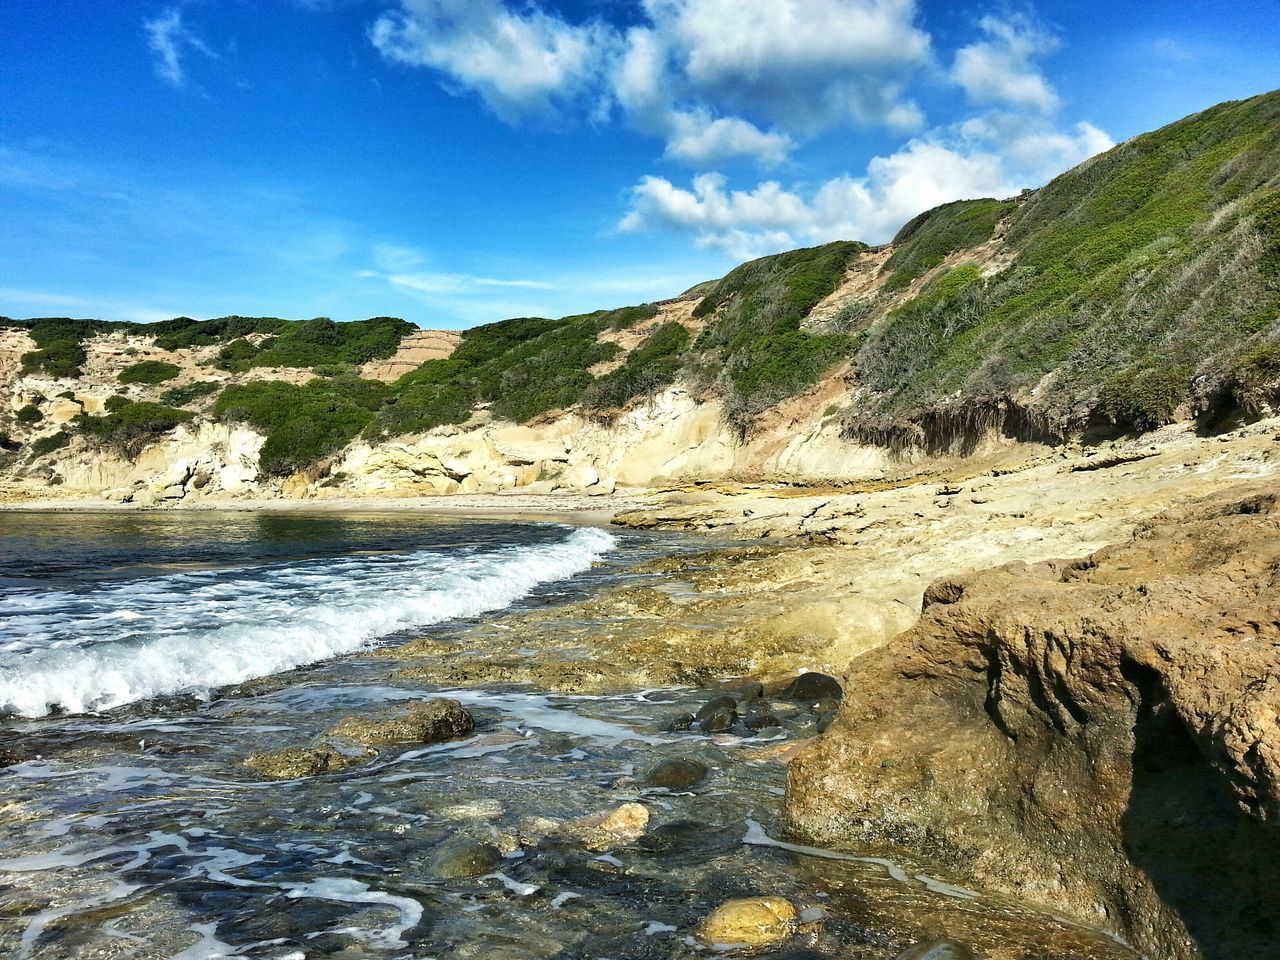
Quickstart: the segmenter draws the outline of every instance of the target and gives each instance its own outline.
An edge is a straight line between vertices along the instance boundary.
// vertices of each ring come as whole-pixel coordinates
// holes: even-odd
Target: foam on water
[[[304,561],[228,571],[202,571],[114,583],[83,593],[44,590],[14,591],[0,598],[0,634],[8,643],[0,652],[0,712],[36,717],[57,709],[78,713],[106,709],[144,698],[179,692],[202,692],[360,650],[398,631],[505,608],[539,587],[585,571],[617,542],[610,533],[585,527],[556,542],[476,552],[423,552]]]

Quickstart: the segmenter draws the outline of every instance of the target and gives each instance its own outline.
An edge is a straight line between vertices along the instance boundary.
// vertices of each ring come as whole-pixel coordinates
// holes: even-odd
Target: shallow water
[[[791,897],[812,925],[765,956],[890,958],[913,941],[945,935],[969,942],[986,957],[1130,958],[1134,955],[1105,937],[969,889],[929,867],[871,850],[831,852],[786,842],[778,826],[785,775],[779,753],[813,735],[815,719],[804,705],[776,702],[783,725],[749,737],[665,731],[672,713],[696,708],[709,693],[685,688],[570,697],[514,684],[450,690],[392,679],[395,665],[364,650],[425,634],[446,639],[499,609],[553,608],[621,580],[644,581],[627,568],[664,553],[706,548],[706,542],[529,524],[441,522],[407,517],[0,516],[1,610],[8,701],[36,714],[51,690],[65,707],[122,702],[112,710],[4,721],[4,746],[28,759],[0,772],[0,955],[31,958],[154,957],[655,958],[705,954],[694,936],[698,922],[726,898],[766,894]],[[306,743],[345,717],[436,694],[457,697],[476,715],[476,732],[454,743],[387,749],[369,763],[311,779],[263,784],[241,764],[254,751]],[[645,837],[601,852],[529,833],[533,818],[572,819],[635,801],[652,817]],[[489,842],[506,853],[496,868],[474,879],[441,876],[439,852],[462,840]],[[670,756],[698,759],[711,769],[704,783],[678,793],[646,786],[645,771]],[[138,650],[195,650],[180,671],[159,654],[124,687],[98,683],[97,665],[128,663]],[[220,650],[238,644],[252,676],[315,660],[287,673],[226,689]],[[70,696],[68,676],[86,662],[65,656],[103,649]]]

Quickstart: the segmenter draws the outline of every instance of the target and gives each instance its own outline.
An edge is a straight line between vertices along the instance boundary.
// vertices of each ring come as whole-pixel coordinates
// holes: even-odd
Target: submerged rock
[[[276,751],[254,753],[244,761],[244,765],[268,780],[288,780],[314,776],[347,768],[364,762],[377,754],[373,749],[349,753],[327,746],[291,747]]]
[[[695,720],[694,715],[686,712],[682,712],[669,717],[663,725],[662,729],[667,732],[682,732],[690,730]]]
[[[578,840],[585,849],[594,852],[602,852],[636,840],[643,836],[650,820],[650,812],[642,804],[631,802],[607,812],[571,821],[561,828],[561,832]]]
[[[699,928],[698,937],[709,946],[719,949],[734,947],[760,947],[779,943],[798,931],[800,924],[799,912],[788,899],[777,897],[759,897],[732,900],[723,904],[710,914]]]
[[[695,786],[705,778],[709,769],[698,761],[680,758],[663,760],[653,767],[646,776],[646,782],[653,786],[675,789],[685,789]]]
[[[965,945],[949,940],[938,940],[925,943],[917,944],[900,953],[895,960],[976,960],[975,954]]]
[[[451,879],[477,877],[492,873],[501,863],[503,858],[501,853],[494,845],[465,838],[448,841],[439,849],[431,861],[431,872],[442,879]]]
[[[474,718],[456,699],[436,698],[415,703],[391,715],[355,715],[344,718],[330,733],[368,746],[378,746],[399,743],[433,743],[446,741],[465,735],[474,729]]]
[[[722,733],[732,730],[738,718],[737,710],[733,705],[719,707],[702,718],[699,723],[699,728],[705,733]]]

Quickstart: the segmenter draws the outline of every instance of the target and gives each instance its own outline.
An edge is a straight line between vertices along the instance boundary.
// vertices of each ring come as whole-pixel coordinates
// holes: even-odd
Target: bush
[[[126,396],[119,394],[115,394],[108,397],[104,402],[104,410],[109,413],[117,411],[135,402]]]
[[[56,433],[38,438],[29,445],[28,449],[32,458],[38,458],[70,444],[71,436],[64,429]]]
[[[686,328],[675,322],[668,322],[659,327],[628,355],[625,362],[617,369],[598,379],[586,389],[581,403],[589,409],[621,408],[635,397],[652,393],[672,382],[679,371],[690,337]]]
[[[21,367],[24,374],[42,372],[50,376],[60,378],[74,378],[79,376],[87,355],[80,342],[73,340],[50,340],[39,350],[24,353],[21,358]]]
[[[200,399],[215,393],[222,387],[218,381],[198,381],[187,385],[171,388],[163,392],[159,398],[159,402],[176,407],[185,407]]]
[[[25,424],[34,424],[43,420],[44,416],[39,407],[33,404],[28,404],[17,411],[15,417],[18,422]]]
[[[83,434],[107,445],[118,447],[131,457],[136,456],[148,443],[178,426],[191,420],[193,413],[152,402],[127,402],[117,406],[107,415],[96,417],[82,414],[73,421],[76,429]]]
[[[981,244],[991,238],[998,223],[1018,208],[1017,201],[1002,201],[989,199],[963,200],[941,205],[919,215],[902,227],[894,238],[895,251],[881,270],[892,272],[883,289],[893,291],[906,287],[915,279],[943,263],[946,256]]]
[[[212,412],[221,419],[247,423],[266,437],[259,459],[260,469],[268,475],[286,475],[309,466],[342,448],[374,419],[371,407],[377,390],[318,379],[301,386],[278,381],[262,381],[226,387],[217,399]]]
[[[145,360],[126,367],[120,371],[117,377],[120,383],[129,384],[141,384],[154,385],[177,377],[181,369],[175,364],[168,362],[156,360]]]
[[[1174,412],[1188,398],[1192,368],[1185,364],[1161,363],[1155,365],[1130,368],[1115,375],[1102,386],[1099,398],[1101,408],[1113,422],[1142,431],[1150,430],[1172,421]]]

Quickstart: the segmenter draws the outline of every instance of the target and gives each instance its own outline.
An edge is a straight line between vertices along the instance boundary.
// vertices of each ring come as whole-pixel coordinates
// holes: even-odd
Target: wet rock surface
[[[360,764],[375,755],[375,751],[344,751],[328,746],[312,746],[308,747],[289,747],[280,750],[254,753],[244,760],[244,765],[265,779],[274,780],[290,780],[305,777],[313,777],[342,770]]]
[[[714,949],[722,950],[737,947],[760,947],[779,943],[798,931],[800,925],[799,912],[791,901],[778,897],[760,897],[731,900],[721,905],[703,922],[698,932],[699,939]]]
[[[791,764],[786,819],[793,832],[820,843],[878,844],[925,853],[984,883],[1086,918],[1103,918],[1150,955],[1190,960],[1241,960],[1280,955],[1280,861],[1268,854],[1280,841],[1280,514],[1277,493],[1248,491],[1182,508],[1139,528],[1133,539],[1080,560],[1009,566],[932,585],[920,623],[888,646],[854,661],[836,726]]]
[[[436,698],[415,703],[406,708],[397,708],[386,714],[356,715],[345,718],[331,730],[331,735],[344,738],[368,746],[381,746],[399,743],[438,743],[464,736],[474,729],[474,721],[470,713],[456,699]]]

